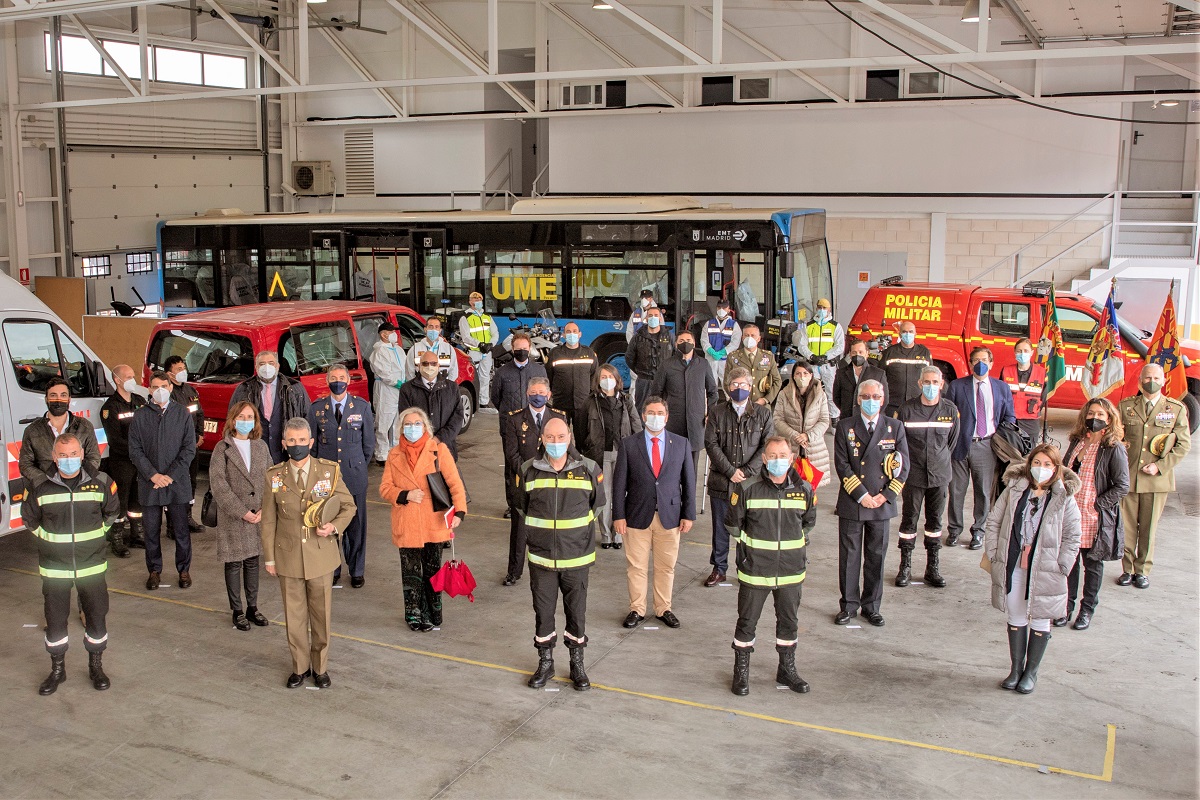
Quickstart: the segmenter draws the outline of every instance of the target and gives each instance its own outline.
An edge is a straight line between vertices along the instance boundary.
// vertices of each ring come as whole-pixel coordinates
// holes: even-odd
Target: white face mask
[[[742,339],[744,345],[747,350],[754,350],[757,344],[757,340],[753,336],[749,337],[746,337]]]
[[[717,309],[717,312],[716,312],[718,319],[723,320],[728,316],[728,312],[724,309]]]
[[[394,332],[388,332],[385,337],[386,341],[390,344],[395,344],[398,340],[397,334]]]
[[[186,370],[180,370],[174,374],[174,379],[177,383],[181,385],[187,382],[188,378],[188,374]]]
[[[640,304],[643,309],[648,308],[650,304],[650,298],[641,298]]]
[[[257,374],[263,381],[270,382],[276,377],[277,369],[275,366],[265,362],[257,367]]]
[[[644,421],[646,428],[653,433],[660,433],[665,427],[666,421],[666,417],[662,415],[647,415]]]
[[[160,387],[153,390],[152,394],[152,398],[155,403],[161,406],[165,406],[168,402],[170,398],[170,390],[165,387]]]
[[[600,381],[600,386],[603,391],[608,392],[615,391],[616,383],[615,379],[609,378],[602,378]]]
[[[122,388],[129,393],[136,393],[141,388],[135,379],[131,378],[122,384]]]
[[[1055,470],[1051,467],[1044,467],[1036,466],[1030,468],[1030,472],[1034,480],[1040,485],[1045,484],[1054,474]]]

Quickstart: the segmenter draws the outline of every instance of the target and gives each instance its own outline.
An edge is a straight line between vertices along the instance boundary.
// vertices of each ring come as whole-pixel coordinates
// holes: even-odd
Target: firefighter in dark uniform
[[[568,416],[574,431],[578,431],[581,438],[585,438],[588,428],[587,415],[588,399],[595,385],[595,379],[598,369],[598,358],[592,349],[580,343],[580,327],[572,321],[565,326],[562,343],[550,351],[547,361],[547,371],[552,391],[552,404]]]
[[[539,655],[539,665],[527,684],[532,688],[542,688],[554,675],[553,651],[557,637],[555,613],[561,591],[566,624],[564,636],[570,655],[570,675],[575,691],[585,691],[591,687],[584,668],[583,649],[587,643],[585,620],[588,579],[596,548],[594,525],[595,512],[606,503],[602,472],[594,461],[580,455],[571,445],[571,436],[565,419],[550,419],[544,425],[542,435],[543,454],[522,464],[517,477],[517,490],[520,496],[518,516],[526,534],[530,567],[530,583],[536,620],[534,643]]]
[[[762,457],[765,470],[757,477],[735,487],[730,496],[727,526],[737,539],[738,617],[733,644],[735,662],[732,693],[742,696],[749,694],[749,660],[754,648],[756,627],[768,595],[773,596],[776,616],[776,649],[780,659],[775,681],[799,693],[809,692],[809,685],[796,673],[795,658],[798,636],[798,610],[806,567],[806,546],[808,534],[815,524],[816,512],[811,485],[800,477],[793,465],[795,456],[785,437],[768,438]]]
[[[939,570],[939,556],[944,515],[952,473],[951,455],[960,430],[960,416],[956,405],[941,396],[943,377],[940,368],[931,366],[923,368],[920,379],[921,397],[904,402],[895,416],[903,424],[910,457],[909,474],[902,493],[902,509],[898,544],[902,561],[894,584],[901,588],[911,583],[911,563],[923,505],[925,514],[924,542],[927,558],[924,582],[937,588],[944,588],[946,583]]]
[[[884,411],[886,416],[893,417],[901,405],[908,400],[915,399],[921,396],[921,390],[919,386],[921,370],[933,363],[932,355],[925,345],[916,343],[916,325],[909,321],[899,323],[899,342],[888,347],[881,356],[879,364],[887,375],[887,398],[888,405]]]
[[[185,360],[179,356],[171,356],[166,360],[163,369],[171,379],[171,401],[186,407],[192,416],[197,438],[196,454],[191,463],[189,471],[192,489],[192,499],[190,505],[194,506],[200,458],[200,448],[204,435],[204,415],[197,390],[187,382],[188,376]],[[194,520],[189,512],[188,525],[190,532],[196,533],[204,531],[204,526]]]
[[[840,610],[833,621],[841,626],[847,624],[862,610],[867,621],[877,627],[885,623],[879,611],[882,596],[884,565],[890,521],[899,512],[898,503],[909,469],[909,454],[903,425],[898,420],[882,415],[883,387],[878,381],[868,380],[858,385],[859,413],[839,420],[834,439],[834,464],[841,484],[835,508],[839,521],[839,570],[841,591]],[[860,593],[860,563],[862,576]]]
[[[356,589],[365,586],[365,557],[368,472],[375,446],[373,409],[367,400],[350,395],[348,389],[350,376],[346,367],[337,365],[329,369],[326,377],[330,395],[312,404],[308,412],[308,421],[313,435],[312,456],[339,463],[341,478],[354,499],[357,512],[341,536],[342,553],[351,576],[351,586]],[[334,585],[341,579],[341,565],[334,572]]]
[[[74,434],[64,433],[54,443],[53,452],[55,467],[44,482],[29,489],[21,508],[22,522],[37,538],[39,563],[46,621],[45,644],[53,662],[51,672],[38,688],[42,696],[53,694],[66,677],[64,662],[68,644],[68,620],[71,610],[71,588],[75,587],[85,619],[85,648],[89,654],[89,676],[96,690],[107,690],[111,684],[102,667],[102,654],[107,644],[106,616],[109,604],[105,573],[107,569],[105,533],[118,517],[121,509],[116,486],[110,477],[84,463],[82,446]]]
[[[130,388],[137,388],[134,370],[130,366],[122,364],[114,367],[111,372],[116,390],[101,407],[101,419],[108,443],[108,450],[100,468],[116,482],[121,515],[109,531],[108,538],[114,555],[120,558],[129,557],[129,547],[145,547],[142,525],[142,512],[137,496],[137,472],[129,458],[128,433],[135,411],[146,404],[145,397],[131,392]]]
[[[548,380],[543,377],[534,377],[529,380],[526,392],[526,406],[501,416],[501,431],[505,462],[505,479],[507,500],[513,512],[510,518],[510,542],[507,572],[502,585],[513,586],[520,579],[524,569],[526,544],[524,528],[519,524],[517,511],[522,499],[517,489],[517,477],[522,464],[538,455],[541,445],[541,437],[546,421],[557,418],[569,422],[565,414],[549,406],[550,388]]]

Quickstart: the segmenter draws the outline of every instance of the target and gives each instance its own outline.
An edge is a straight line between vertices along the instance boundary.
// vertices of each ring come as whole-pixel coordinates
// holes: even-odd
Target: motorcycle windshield
[[[538,313],[538,323],[544,327],[555,328],[557,327],[556,318],[552,309],[547,308],[542,310]]]

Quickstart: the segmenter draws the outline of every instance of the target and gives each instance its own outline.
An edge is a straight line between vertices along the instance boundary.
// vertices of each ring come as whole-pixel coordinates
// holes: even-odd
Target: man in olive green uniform
[[[726,363],[726,371],[742,367],[751,373],[751,390],[750,401],[759,405],[772,406],[782,386],[782,379],[777,366],[774,353],[760,346],[761,342],[760,331],[756,325],[743,326],[742,333],[741,347],[729,354]]]
[[[1190,438],[1187,410],[1181,402],[1163,395],[1164,373],[1161,365],[1150,363],[1142,368],[1140,376],[1141,392],[1120,402],[1120,417],[1124,427],[1129,461],[1130,489],[1120,505],[1125,534],[1123,572],[1117,580],[1118,585],[1127,586],[1131,584],[1144,590],[1149,585],[1148,574],[1152,566],[1154,535],[1168,495],[1175,491],[1174,468],[1190,450]]]
[[[267,572],[280,578],[293,671],[285,684],[289,689],[301,686],[305,677],[311,675],[317,688],[328,688],[331,683],[327,670],[333,572],[342,564],[338,537],[356,516],[356,507],[352,496],[341,478],[338,462],[310,456],[311,430],[306,419],[294,416],[284,424],[283,441],[288,460],[267,470],[261,524],[261,536]],[[339,500],[341,509],[327,522],[311,527],[304,525],[304,515],[310,506],[324,500]]]

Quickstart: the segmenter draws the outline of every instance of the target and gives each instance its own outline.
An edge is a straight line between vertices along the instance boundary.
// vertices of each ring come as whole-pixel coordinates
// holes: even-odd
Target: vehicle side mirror
[[[110,384],[108,380],[107,370],[101,362],[97,361],[91,361],[92,385],[94,388],[96,396],[106,396],[112,393],[115,389]]]
[[[515,322],[519,319],[518,318],[516,314],[512,312],[511,311],[508,315],[508,319],[511,321]]]
[[[789,251],[785,251],[782,255],[780,266],[780,277],[786,279],[791,279],[794,275],[794,264],[793,253]]]

